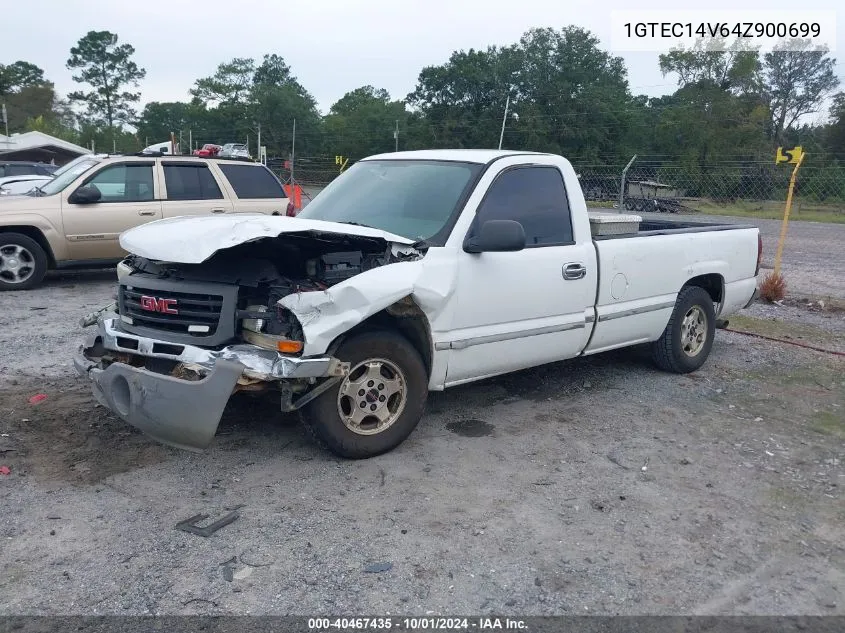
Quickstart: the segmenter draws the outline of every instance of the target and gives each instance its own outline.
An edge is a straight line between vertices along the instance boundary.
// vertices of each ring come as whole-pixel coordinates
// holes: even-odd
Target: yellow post
[[[791,209],[794,187],[798,171],[804,158],[803,151],[799,156],[792,173],[790,180],[780,236],[776,253],[773,273],[775,276],[779,275],[782,254],[786,236],[789,217]]]

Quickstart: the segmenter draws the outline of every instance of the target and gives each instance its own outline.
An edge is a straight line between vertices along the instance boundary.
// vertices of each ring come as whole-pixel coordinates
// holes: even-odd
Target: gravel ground
[[[111,301],[113,272],[52,274],[45,286],[29,293],[4,293],[0,326],[0,464],[12,469],[0,481],[0,614],[348,614],[352,613],[641,614],[845,614],[845,360],[837,356],[720,330],[709,362],[695,374],[680,377],[655,371],[639,348],[547,366],[436,394],[412,438],[390,454],[364,461],[342,461],[314,447],[293,418],[278,415],[274,402],[243,395],[232,400],[212,449],[198,455],[154,444],[94,403],[87,386],[72,375],[68,362],[80,339],[78,317]],[[783,306],[753,306],[735,326],[770,335],[799,325],[801,341],[836,350],[843,342],[842,313],[796,301]],[[822,263],[789,251],[783,266],[794,288],[800,279],[841,292],[845,253],[830,244],[823,281],[813,281]],[[172,529],[178,521],[203,512],[216,518],[242,503],[240,518],[208,539]],[[812,235],[835,241],[834,228],[794,223],[789,236],[827,248]],[[48,397],[37,405],[27,400],[38,392]]]

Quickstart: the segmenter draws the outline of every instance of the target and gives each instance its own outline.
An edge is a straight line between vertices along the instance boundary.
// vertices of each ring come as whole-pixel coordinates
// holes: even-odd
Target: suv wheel
[[[27,290],[39,285],[47,271],[48,265],[47,256],[43,249],[36,241],[25,235],[16,233],[0,233],[0,290]]]

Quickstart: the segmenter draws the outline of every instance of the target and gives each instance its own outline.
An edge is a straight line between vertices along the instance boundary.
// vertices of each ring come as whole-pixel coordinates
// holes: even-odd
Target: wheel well
[[[722,276],[715,273],[693,277],[685,283],[683,287],[695,286],[700,287],[708,292],[714,303],[719,303],[723,300],[724,292],[724,280]]]
[[[47,256],[49,268],[54,268],[56,264],[54,255],[48,241],[40,229],[30,226],[13,226],[4,226],[0,227],[0,233],[18,233],[29,237],[38,243],[44,250]]]
[[[427,317],[411,297],[407,296],[381,311],[369,317],[336,339],[329,347],[329,352],[333,353],[344,340],[361,332],[382,329],[394,330],[406,337],[422,357],[428,375],[431,376],[433,347],[430,328]]]

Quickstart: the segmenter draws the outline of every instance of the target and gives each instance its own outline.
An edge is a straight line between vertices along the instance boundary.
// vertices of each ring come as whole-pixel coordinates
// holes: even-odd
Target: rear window
[[[204,164],[182,164],[164,163],[164,173],[168,200],[199,200],[222,199],[223,196],[209,168]]]
[[[257,166],[230,164],[221,164],[219,166],[230,183],[238,198],[242,199],[285,198],[286,196],[281,183],[268,169],[262,166]]]

